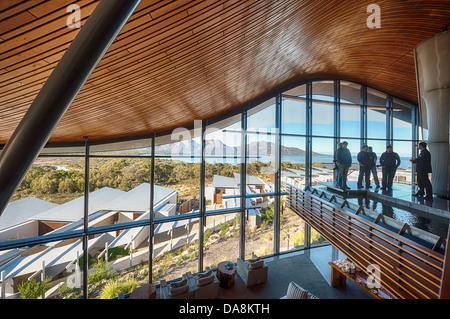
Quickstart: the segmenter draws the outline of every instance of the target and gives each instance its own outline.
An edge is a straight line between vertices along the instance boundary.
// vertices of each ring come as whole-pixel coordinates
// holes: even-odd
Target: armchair
[[[258,257],[245,261],[239,258],[237,260],[237,272],[241,279],[243,280],[247,287],[266,282],[268,278],[268,266],[264,264],[264,260]]]

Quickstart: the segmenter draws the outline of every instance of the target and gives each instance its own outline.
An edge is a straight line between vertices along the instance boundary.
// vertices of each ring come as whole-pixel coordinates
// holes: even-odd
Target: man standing
[[[419,191],[413,196],[424,196],[426,190],[426,194],[425,198],[430,199],[432,198],[432,185],[427,174],[432,173],[431,160],[431,155],[427,148],[427,142],[419,142],[419,148],[420,152],[418,157],[412,157],[410,161],[416,163],[417,183],[418,181]]]
[[[358,188],[362,188],[362,183],[364,177],[365,180],[365,186],[367,189],[370,188],[370,171],[371,161],[370,156],[368,152],[368,147],[369,146],[365,145],[361,148],[363,149],[358,153],[357,158],[358,161],[360,166],[358,179],[357,186]]]
[[[348,144],[345,140],[343,143],[342,141],[342,147],[338,148],[335,155],[336,163],[338,170],[339,177],[338,178],[339,185],[337,185],[345,191],[346,190],[350,188],[347,185],[347,179],[348,171],[352,163],[352,159],[351,154],[348,148],[347,149]]]
[[[337,148],[334,153],[334,159],[333,157],[334,167],[334,176],[335,184],[337,187],[341,187],[340,175],[339,171],[339,167],[337,162],[336,155],[339,149],[343,147],[343,145],[340,141],[340,143],[338,143]]]
[[[373,149],[370,145],[369,147],[369,154],[371,158],[371,166],[370,170],[373,176],[376,187],[378,190],[380,187],[379,181],[378,179],[376,161],[377,163],[377,156],[375,152],[373,152]]]
[[[382,167],[382,190],[392,190],[392,186],[394,177],[397,169],[401,162],[399,155],[393,151],[393,147],[389,144],[386,148],[386,152],[383,153],[380,158],[380,163]]]

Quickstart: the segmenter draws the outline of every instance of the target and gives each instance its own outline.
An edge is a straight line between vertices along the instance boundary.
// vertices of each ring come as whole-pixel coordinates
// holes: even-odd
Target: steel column
[[[105,53],[141,0],[102,0],[98,5],[69,47],[38,94],[4,148],[0,155],[0,214],[1,214],[23,178],[40,152],[47,142],[57,125]]]
[[[199,223],[199,256],[198,271],[201,272],[203,271],[204,243],[204,228],[206,225],[206,213],[205,215],[206,208],[205,203],[206,205],[205,196],[205,141],[206,137],[205,133],[206,129],[206,126],[202,120],[201,133],[201,154],[200,177],[200,204],[199,202],[200,215],[201,215]]]
[[[311,186],[312,184],[312,126],[312,83],[308,82],[306,85],[306,94],[307,98],[306,105],[306,142],[305,169],[305,187]]]
[[[241,157],[240,188],[240,238],[239,247],[240,257],[243,261],[245,258],[245,242],[246,210],[246,174],[247,152],[247,110],[244,110],[241,114]]]
[[[361,94],[360,101],[361,114],[360,123],[360,148],[361,150],[362,146],[367,144],[368,143],[367,138],[367,86],[363,85],[361,85],[360,90]]]
[[[281,204],[281,149],[282,142],[281,137],[282,116],[281,101],[281,94],[277,94],[276,99],[275,132],[276,130],[275,141],[275,176],[274,185],[276,194],[274,203],[275,207],[274,212],[274,233],[273,254],[279,254],[280,250],[280,244],[281,218],[280,214],[281,210],[280,208]]]
[[[88,140],[88,137],[84,137],[85,145],[85,168],[84,191],[84,209],[83,232],[82,240],[83,252],[83,298],[86,299],[88,298],[88,292],[87,288],[88,284],[88,252],[89,254],[88,245],[88,240],[89,210],[89,182],[90,184],[89,175],[89,169],[90,163],[89,158],[90,152],[90,148]]]
[[[152,280],[153,258],[153,253],[154,245],[153,247],[154,231],[154,190],[155,180],[154,176],[155,170],[155,143],[156,135],[157,134],[153,133],[151,144],[151,165],[150,188],[150,214],[149,237],[149,283],[152,284]]]

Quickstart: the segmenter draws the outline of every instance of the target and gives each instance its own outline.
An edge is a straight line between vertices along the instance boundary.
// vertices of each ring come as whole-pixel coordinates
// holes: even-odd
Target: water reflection
[[[362,196],[357,198],[358,205],[376,212],[381,213],[385,216],[392,218],[406,224],[423,230],[434,234],[446,238],[449,224],[448,219],[435,215],[426,216],[426,213],[413,210],[408,211],[379,201]]]

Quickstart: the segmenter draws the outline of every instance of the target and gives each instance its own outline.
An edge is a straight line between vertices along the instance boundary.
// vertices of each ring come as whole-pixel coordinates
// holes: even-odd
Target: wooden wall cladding
[[[83,136],[89,136],[90,140],[98,140],[137,136],[192,125],[194,120],[205,119],[221,116],[290,83],[307,79],[336,78],[362,83],[417,104],[417,98],[413,49],[418,43],[437,33],[450,22],[450,4],[448,0],[435,1],[407,0],[375,1],[381,8],[381,29],[369,29],[366,24],[368,5],[375,2],[355,0],[340,1],[320,0],[309,1],[287,0],[280,1],[248,0],[159,1],[143,0],[108,51],[51,136],[50,142],[64,142],[81,141]],[[81,8],[82,26],[99,1],[87,0],[73,1],[65,0],[0,1],[0,144],[6,143],[26,111],[79,30],[67,28],[67,5],[76,4]]]

